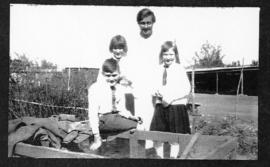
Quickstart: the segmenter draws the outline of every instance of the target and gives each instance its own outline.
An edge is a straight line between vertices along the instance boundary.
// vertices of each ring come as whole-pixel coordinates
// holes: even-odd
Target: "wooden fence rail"
[[[38,158],[85,158],[89,159],[96,158],[106,158],[106,157],[94,154],[84,153],[67,151],[54,148],[45,147],[41,146],[37,146],[23,143],[17,143],[15,148],[14,153],[15,157],[17,155],[25,157]]]
[[[145,131],[136,130],[132,131],[128,131],[114,136],[109,137],[108,140],[111,140],[115,138],[124,138],[130,140],[130,158],[145,158],[145,140],[150,140],[162,142],[178,142],[181,148],[180,153],[180,159],[188,159],[188,155],[191,149],[196,142],[205,146],[210,146],[215,144],[211,142],[216,142],[217,147],[211,149],[214,150],[195,158],[198,159],[222,159],[227,158],[234,159],[236,156],[237,140],[238,139],[230,136],[218,136],[200,135],[198,132],[193,135],[185,134],[180,134],[167,132],[153,131]],[[221,143],[221,145],[218,144]]]
[[[106,141],[110,141],[119,138],[129,139],[130,158],[146,158],[145,149],[145,140],[149,140],[163,142],[175,142],[179,143],[181,149],[179,154],[181,159],[236,159],[237,138],[229,136],[218,136],[200,135],[198,132],[193,135],[154,131],[149,131],[131,130],[113,136],[109,136]],[[35,146],[27,144],[22,143],[18,143],[15,148],[14,154],[17,155],[35,158],[110,158],[103,156],[94,154],[74,152],[60,150],[58,149],[39,146]],[[192,151],[196,150],[203,153],[194,154]]]

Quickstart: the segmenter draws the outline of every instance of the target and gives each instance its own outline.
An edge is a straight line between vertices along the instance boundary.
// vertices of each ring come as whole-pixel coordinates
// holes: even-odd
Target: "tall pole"
[[[195,102],[195,68],[196,60],[194,60],[194,65],[192,69],[192,111],[195,111],[194,100]]]
[[[193,115],[196,113],[194,113],[195,109],[195,104],[194,106],[195,98],[195,69],[196,59],[194,59],[194,64],[192,70],[192,80],[191,85],[192,91],[191,89],[192,93],[192,116],[193,114],[192,118],[193,116],[192,123],[192,127],[191,132],[194,133],[195,133],[195,117],[197,116]]]
[[[219,80],[218,76],[218,72],[216,72],[216,94],[218,94],[218,78]]]
[[[243,72],[244,62],[244,58],[242,59],[242,63],[241,76],[241,95],[244,95],[244,83],[243,85],[244,81],[244,76]]]
[[[70,74],[71,72],[69,67],[68,69],[68,89],[67,89],[69,92],[70,88]]]
[[[241,86],[241,91],[240,95],[243,95],[243,71],[244,61],[244,57],[242,60],[242,66],[240,74],[240,76],[237,88],[236,99],[235,115],[235,117],[236,119],[238,107],[239,98],[239,94],[240,84]]]

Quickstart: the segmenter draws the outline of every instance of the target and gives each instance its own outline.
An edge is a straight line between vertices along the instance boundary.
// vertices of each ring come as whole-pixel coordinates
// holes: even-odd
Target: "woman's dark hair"
[[[151,16],[152,16],[152,20],[154,24],[156,20],[154,13],[150,10],[151,9],[145,8],[141,10],[140,10],[137,15],[137,23],[138,23],[143,19],[146,17]]]
[[[180,64],[179,54],[178,51],[177,47],[175,43],[171,41],[167,41],[161,46],[161,50],[159,56],[159,64],[162,64],[163,62],[163,53],[167,51],[171,48],[173,48],[173,50],[175,53],[175,62],[179,64]]]
[[[114,36],[111,40],[109,48],[109,49],[111,53],[113,49],[123,49],[125,53],[127,52],[128,48],[127,49],[127,44],[126,40],[123,36],[119,35],[115,35],[117,36]]]
[[[102,72],[112,73],[117,72],[119,72],[120,74],[120,70],[119,65],[117,61],[118,60],[116,60],[112,58],[108,58],[110,59],[106,59],[103,64],[102,67]]]

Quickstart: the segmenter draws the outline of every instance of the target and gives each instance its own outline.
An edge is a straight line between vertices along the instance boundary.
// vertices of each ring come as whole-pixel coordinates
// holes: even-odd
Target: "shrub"
[[[257,125],[252,122],[246,122],[237,118],[233,116],[227,116],[222,119],[216,117],[211,119],[204,117],[200,118],[198,122],[197,129],[197,131],[204,135],[228,136],[237,137],[238,139],[238,144],[237,153],[241,155],[245,155],[249,156],[249,159],[257,159],[258,149],[258,141],[257,136],[258,132]]]

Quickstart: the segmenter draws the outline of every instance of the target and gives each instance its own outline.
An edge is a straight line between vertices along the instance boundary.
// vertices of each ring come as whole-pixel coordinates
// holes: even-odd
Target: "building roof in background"
[[[64,68],[65,70],[70,69],[98,69],[100,68],[90,67],[66,67]]]
[[[193,71],[201,73],[208,72],[228,72],[237,71],[241,71],[242,67],[244,71],[259,70],[259,67],[257,66],[241,66],[237,67],[221,67],[205,68],[195,68],[195,70]],[[192,72],[193,69],[191,68],[185,70],[188,72]]]

